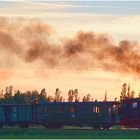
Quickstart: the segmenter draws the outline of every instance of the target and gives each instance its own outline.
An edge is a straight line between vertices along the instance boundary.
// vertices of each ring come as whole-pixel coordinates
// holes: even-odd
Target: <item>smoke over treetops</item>
[[[52,42],[50,38],[55,33],[53,28],[47,24],[37,20],[13,19],[4,18],[0,17],[0,48],[1,52],[8,53],[13,56],[15,55],[26,63],[31,63],[35,61],[39,60],[43,61],[45,65],[49,68],[64,68],[76,70],[83,70],[100,68],[106,71],[111,71],[121,73],[126,73],[131,74],[138,77],[140,76],[140,53],[139,44],[125,40],[119,42],[118,45],[114,44],[108,36],[104,34],[97,34],[93,32],[83,32],[81,31],[76,34],[73,38],[60,40],[61,43],[58,45]]]

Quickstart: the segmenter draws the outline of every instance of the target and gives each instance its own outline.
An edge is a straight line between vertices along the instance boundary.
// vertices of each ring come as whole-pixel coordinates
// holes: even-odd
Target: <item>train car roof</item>
[[[15,106],[20,105],[18,106],[22,105],[24,106],[28,105],[26,106],[31,105],[45,105],[49,104],[50,106],[50,104],[54,105],[55,104],[60,105],[58,104],[65,105],[69,105],[67,104],[76,105],[78,104],[79,105],[84,105],[82,104],[88,105],[86,104],[95,105],[107,105],[105,104],[110,105],[116,105],[120,103],[116,101],[105,101],[107,102],[103,101],[98,101],[100,102],[96,101],[94,102],[47,102],[43,103],[29,104],[0,104],[0,106]]]
[[[107,102],[101,101],[97,101],[93,102],[48,102],[45,104],[112,104],[117,102],[111,101],[105,101]]]
[[[122,102],[140,102],[140,98],[127,98],[122,100],[120,101]]]

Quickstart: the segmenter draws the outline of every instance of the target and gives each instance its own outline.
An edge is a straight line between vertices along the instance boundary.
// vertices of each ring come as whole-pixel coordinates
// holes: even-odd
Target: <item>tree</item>
[[[18,90],[15,94],[14,93],[13,99],[16,104],[25,104],[26,103],[25,100],[25,96],[22,92]]]
[[[13,100],[12,94],[13,86],[8,86],[10,87],[6,87],[5,91],[6,93],[4,95],[4,103],[9,104],[14,103]]]
[[[25,98],[25,102],[28,104],[32,104],[37,102],[39,98],[39,94],[37,90],[33,90],[35,91],[28,91],[24,93]]]
[[[42,103],[46,102],[47,100],[47,94],[45,90],[45,88],[43,88],[40,93],[39,96],[39,102]]]

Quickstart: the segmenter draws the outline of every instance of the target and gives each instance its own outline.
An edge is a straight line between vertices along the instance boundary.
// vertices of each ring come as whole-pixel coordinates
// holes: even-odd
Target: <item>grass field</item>
[[[140,130],[118,130],[114,129],[108,130],[94,130],[90,128],[83,129],[76,129],[72,128],[68,129],[69,128],[65,128],[58,130],[46,130],[46,129],[41,127],[39,128],[20,129],[17,127],[12,128],[8,127],[6,128],[6,127],[0,130],[0,136],[1,140],[3,138],[7,139],[8,138],[21,139],[25,138],[40,139],[46,138],[53,139],[57,138],[58,139],[93,139],[104,138],[109,139],[114,138],[129,139],[127,138],[136,139],[140,139]]]

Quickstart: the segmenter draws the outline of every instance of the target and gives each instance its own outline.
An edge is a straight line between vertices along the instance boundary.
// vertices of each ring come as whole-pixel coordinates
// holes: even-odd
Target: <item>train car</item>
[[[0,127],[1,127],[6,124],[7,125],[18,125],[22,128],[26,128],[31,124],[39,124],[44,126],[49,129],[54,128],[60,128],[64,125],[86,126],[91,126],[96,129],[101,129],[99,128],[108,129],[112,126],[118,123],[116,110],[116,106],[119,104],[116,102],[48,102],[46,103],[41,104],[23,105],[16,104],[14,105],[0,105]]]
[[[3,125],[8,125],[13,126],[18,124],[19,126],[23,128],[27,128],[33,121],[34,114],[33,113],[33,105],[27,105],[11,104],[13,105],[9,104],[10,105],[3,104],[5,105],[0,105],[0,126],[2,129]]]
[[[117,123],[115,108],[116,104],[113,102],[65,102],[67,103],[60,102],[62,103],[49,103],[45,106],[45,110],[44,121],[46,123],[46,127],[52,127],[66,125],[75,125],[79,126],[83,125],[92,126],[96,129],[100,129],[101,127],[105,129],[107,129]]]
[[[120,107],[118,112],[120,119],[120,125],[127,127],[136,128],[140,128],[140,98],[125,98],[127,99],[123,99],[120,103]]]

